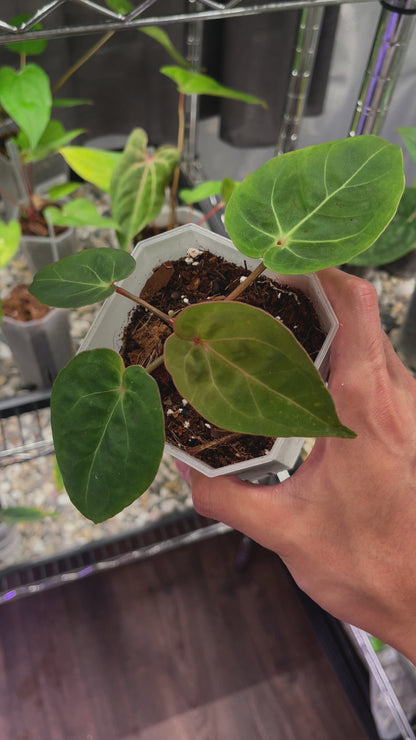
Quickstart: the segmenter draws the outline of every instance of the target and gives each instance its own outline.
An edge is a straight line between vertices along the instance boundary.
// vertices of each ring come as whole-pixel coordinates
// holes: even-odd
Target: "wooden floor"
[[[275,556],[255,546],[248,568],[242,572],[234,567],[242,537],[231,533],[45,592],[0,606],[0,740],[362,740],[365,736],[338,681],[318,642],[288,577]]]

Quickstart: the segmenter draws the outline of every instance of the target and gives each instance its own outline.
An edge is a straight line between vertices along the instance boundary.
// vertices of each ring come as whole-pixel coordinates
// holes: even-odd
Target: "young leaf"
[[[115,12],[121,15],[126,15],[134,9],[134,6],[127,0],[105,0],[108,7]]]
[[[92,148],[72,146],[58,149],[72,170],[82,179],[95,185],[103,191],[108,193],[110,189],[110,183],[113,172],[116,165],[122,156],[120,152],[106,151]]]
[[[62,124],[56,120],[50,120],[37,145],[34,149],[30,150],[29,142],[26,136],[23,132],[19,132],[15,140],[18,147],[21,152],[25,162],[34,162],[43,159],[50,154],[56,152],[62,147],[69,143],[73,139],[83,133],[85,129],[77,129],[66,132]]]
[[[21,233],[21,229],[18,221],[13,220],[6,224],[0,220],[0,268],[4,267],[12,258],[18,249]]]
[[[267,104],[262,100],[246,93],[237,91],[223,86],[212,78],[203,74],[189,71],[177,66],[163,66],[160,71],[175,82],[178,88],[179,92],[190,95],[193,94],[214,96],[219,97],[238,100],[251,104],[261,105],[263,108],[267,108]]]
[[[106,228],[117,229],[117,224],[114,220],[101,216],[94,205],[86,199],[82,198],[75,198],[60,208],[53,206],[47,207],[44,211],[44,215],[47,221],[54,225],[73,227],[79,227],[83,226],[99,228]]]
[[[16,506],[14,507],[0,508],[0,521],[1,521],[9,525],[13,525],[19,522],[34,522],[53,516],[58,515],[54,512],[47,512],[36,508],[30,507]]]
[[[309,272],[346,262],[369,247],[382,232],[393,217],[403,192],[404,178],[401,149],[375,136],[362,136],[316,145],[273,158],[244,180],[231,196],[225,212],[225,226],[235,246],[247,256],[262,258],[268,268],[284,274]]]
[[[111,182],[110,193],[112,204],[112,213],[120,228],[118,235],[120,246],[124,249],[128,248],[133,237],[157,216],[165,200],[165,189],[170,184],[175,168],[179,162],[179,152],[175,147],[167,145],[159,148],[151,155],[147,152],[147,133],[139,128],[132,131],[127,142],[121,158],[114,169]]]
[[[69,195],[73,193],[79,189],[81,184],[80,182],[68,182],[53,186],[48,189],[48,198],[53,201],[56,201]]]
[[[398,129],[398,131],[403,140],[410,155],[414,164],[416,165],[416,127],[403,127]]]
[[[44,39],[35,40],[13,42],[5,45],[7,49],[20,55],[32,56],[41,54],[46,49],[48,42]],[[25,22],[31,18],[31,14],[23,13],[14,17],[10,22],[10,24],[16,27],[20,27]],[[31,26],[31,30],[42,30],[43,27],[41,23],[37,23]]]
[[[339,422],[332,399],[313,363],[288,329],[268,314],[247,304],[228,302],[199,303],[182,311],[175,321],[174,332],[165,342],[165,363],[180,393],[209,421],[229,431],[277,437],[298,436],[335,436],[353,438],[355,434]]]
[[[157,384],[140,366],[131,366],[125,370],[120,355],[108,349],[97,349],[77,354],[58,376],[54,384],[51,399],[51,423],[57,460],[67,492],[73,503],[83,515],[97,523],[115,515],[146,491],[157,473],[164,446],[164,421]]]
[[[155,26],[149,26],[138,29],[143,33],[156,41],[160,44],[176,63],[185,68],[189,68],[190,64],[176,49],[172,43],[167,33],[159,27]]]
[[[132,256],[117,249],[103,247],[85,250],[64,258],[45,267],[36,273],[29,290],[40,301],[46,305],[67,308],[75,308],[101,301],[114,292],[114,282],[121,280],[129,275],[135,269],[135,262]]]
[[[350,264],[358,266],[374,266],[387,264],[398,259],[406,254],[416,246],[416,187],[409,187],[405,189],[396,214],[386,229],[371,247],[351,260]]]
[[[52,102],[52,98],[48,76],[41,68],[33,64],[29,64],[16,73],[11,67],[0,67],[0,104],[8,114],[27,135],[31,148],[35,149],[46,127],[50,117]]]
[[[83,105],[93,105],[92,101],[86,99],[64,98],[54,98],[52,103],[53,107],[60,107],[64,108],[71,107],[75,107]]]
[[[180,198],[187,204],[193,204],[198,202],[211,196],[220,194],[222,185],[222,181],[207,181],[196,186],[190,189],[182,189],[179,193]]]

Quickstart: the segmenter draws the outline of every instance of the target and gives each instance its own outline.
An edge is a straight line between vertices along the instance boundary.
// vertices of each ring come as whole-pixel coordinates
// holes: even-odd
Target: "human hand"
[[[357,433],[357,439],[319,438],[309,457],[291,478],[276,486],[252,485],[233,477],[207,478],[194,470],[184,471],[191,485],[195,509],[203,515],[226,523],[279,555],[302,590],[329,612],[341,620],[358,626],[392,645],[416,663],[416,464],[416,382],[396,355],[380,324],[376,291],[369,283],[332,268],[318,274],[340,323],[331,351],[329,380],[328,385],[341,421]]]

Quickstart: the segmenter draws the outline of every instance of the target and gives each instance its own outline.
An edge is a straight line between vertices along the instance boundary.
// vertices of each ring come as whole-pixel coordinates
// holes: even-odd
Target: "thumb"
[[[191,487],[194,506],[197,512],[206,517],[220,521],[243,533],[265,547],[282,552],[290,540],[297,516],[298,499],[291,496],[292,483],[291,479],[277,485],[267,486],[245,482],[235,477],[226,476],[217,478],[208,478],[197,471],[188,469],[187,473],[188,481]]]

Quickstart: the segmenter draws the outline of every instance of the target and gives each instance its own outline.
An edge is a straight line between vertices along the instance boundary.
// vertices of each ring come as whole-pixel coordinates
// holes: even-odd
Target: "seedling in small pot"
[[[233,243],[243,254],[260,259],[260,265],[235,292],[221,300],[189,306],[174,317],[158,314],[171,330],[162,356],[148,367],[132,366],[125,369],[118,353],[104,348],[79,353],[58,376],[51,395],[52,425],[57,458],[69,496],[80,511],[94,521],[101,521],[121,511],[147,489],[157,470],[164,446],[163,417],[157,385],[151,374],[157,364],[164,362],[179,392],[207,421],[233,432],[281,437],[335,436],[351,440],[356,435],[339,420],[330,395],[314,365],[288,329],[264,311],[238,302],[238,294],[267,267],[283,274],[303,273],[339,264],[368,248],[392,220],[402,193],[404,182],[401,149],[377,137],[363,136],[319,145],[282,155],[267,162],[235,189],[226,208],[225,223]],[[135,261],[127,252],[95,249],[74,255],[42,270],[35,278],[31,290],[45,304],[72,308],[98,301],[115,292],[153,310],[139,297],[132,297],[118,283],[135,269]]]

